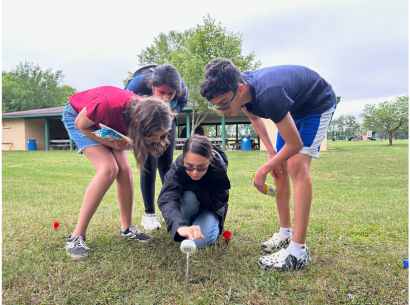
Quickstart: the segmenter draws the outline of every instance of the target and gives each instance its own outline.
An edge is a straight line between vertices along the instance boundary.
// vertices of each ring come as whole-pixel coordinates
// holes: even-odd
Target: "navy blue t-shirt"
[[[336,104],[336,97],[331,85],[326,82],[319,74],[303,66],[289,65],[283,65],[264,68],[259,70],[243,72],[242,75],[244,79],[249,85],[252,97],[252,103],[248,103],[242,106],[249,112],[259,117],[265,118],[269,118],[275,123],[280,122],[289,111],[292,117],[302,117],[311,114],[318,114],[323,113]]]
[[[146,72],[136,76],[126,85],[124,89],[135,93],[141,96],[145,95],[152,96],[152,89],[148,87],[148,81],[151,76],[153,72]],[[171,109],[176,109],[178,113],[184,108],[189,98],[188,88],[184,82],[181,77],[181,81],[182,93],[179,99],[175,94],[175,97],[170,101]]]

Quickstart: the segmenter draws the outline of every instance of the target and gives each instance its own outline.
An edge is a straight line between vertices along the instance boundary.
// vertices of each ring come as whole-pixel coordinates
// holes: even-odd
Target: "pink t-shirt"
[[[128,131],[125,122],[125,111],[127,110],[131,97],[139,96],[131,92],[112,86],[104,86],[76,93],[70,97],[69,102],[76,113],[79,113],[86,106],[86,117],[96,124],[96,129],[100,129],[99,122],[125,135],[128,135]]]

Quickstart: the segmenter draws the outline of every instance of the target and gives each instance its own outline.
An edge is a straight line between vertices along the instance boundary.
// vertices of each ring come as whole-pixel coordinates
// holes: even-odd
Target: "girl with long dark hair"
[[[173,113],[178,114],[184,107],[188,100],[188,89],[175,67],[169,64],[163,64],[151,69],[143,69],[142,73],[136,75],[130,80],[125,89],[133,92],[142,96],[146,95],[158,97],[170,104]],[[146,171],[140,173],[140,185],[145,207],[145,213],[142,218],[141,225],[148,230],[153,230],[161,227],[160,219],[155,212],[155,187],[156,173],[158,169],[162,184],[164,181],[164,177],[170,168],[173,160],[173,153],[175,144],[176,132],[176,119],[174,119],[170,130],[168,139],[170,144],[161,156],[149,155],[145,165]]]

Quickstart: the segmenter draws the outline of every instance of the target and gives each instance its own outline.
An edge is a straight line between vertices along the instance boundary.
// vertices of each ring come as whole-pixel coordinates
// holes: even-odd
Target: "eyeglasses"
[[[208,166],[196,166],[198,167],[190,166],[184,166],[186,165],[182,166],[186,171],[194,171],[195,169],[199,172],[202,172],[207,170],[208,168]]]
[[[229,103],[220,107],[216,107],[216,106],[209,102],[208,105],[208,107],[216,110],[220,110],[224,111],[232,109],[231,108],[230,104],[231,104],[236,95],[238,88],[235,91],[235,92]]]

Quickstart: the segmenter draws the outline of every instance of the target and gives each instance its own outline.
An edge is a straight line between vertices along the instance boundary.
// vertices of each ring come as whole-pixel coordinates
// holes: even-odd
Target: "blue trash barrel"
[[[28,140],[28,148],[29,152],[31,150],[36,150],[36,140]]]
[[[242,150],[246,151],[251,150],[251,138],[249,137],[242,137],[241,142],[241,150]]]

